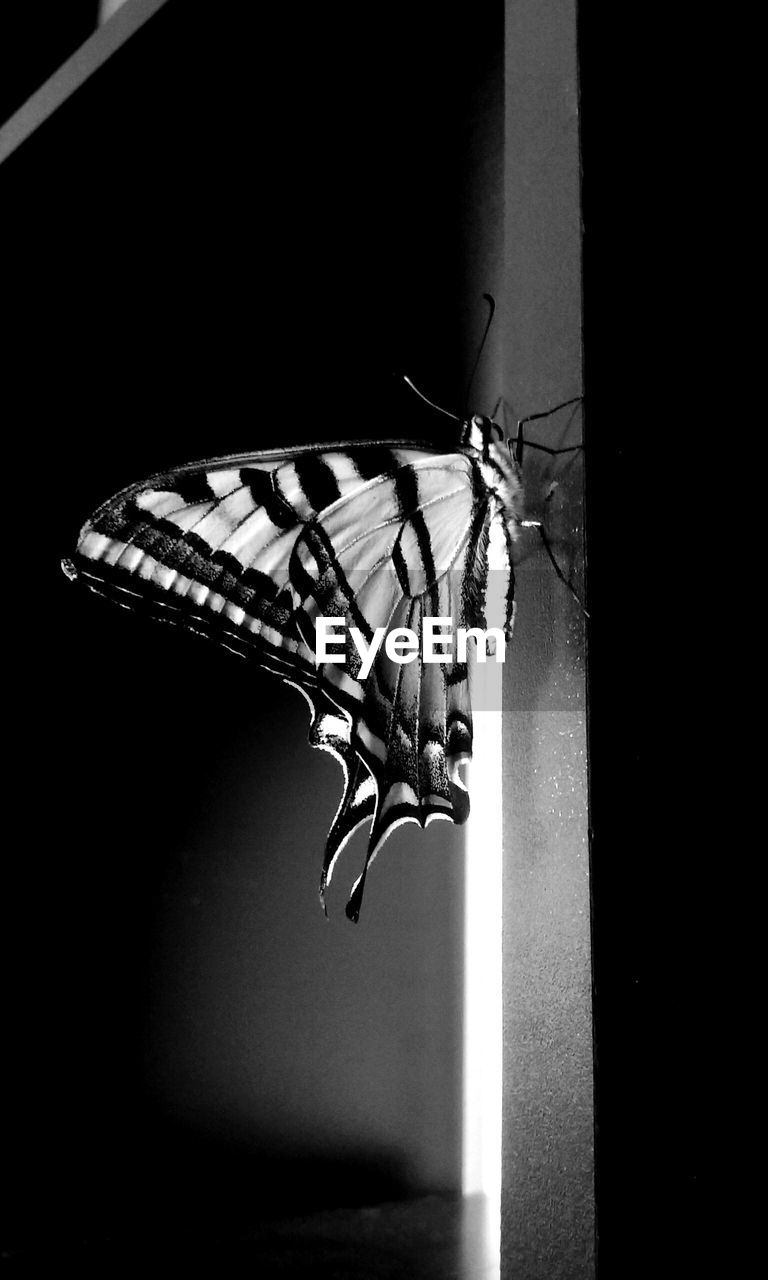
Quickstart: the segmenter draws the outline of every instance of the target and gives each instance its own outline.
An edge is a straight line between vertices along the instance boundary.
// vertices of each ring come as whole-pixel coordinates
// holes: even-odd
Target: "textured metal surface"
[[[540,1280],[588,1280],[594,1273],[593,1102],[584,621],[577,604],[557,579],[534,529],[522,550],[518,576],[518,619],[504,689],[504,1044],[502,1276]],[[539,411],[580,392],[580,240],[575,5],[525,0],[508,8],[506,86],[504,392],[513,417]],[[545,455],[527,454],[524,474],[530,514],[543,515],[563,572],[579,586],[583,568],[582,453],[542,462]],[[557,447],[579,442],[583,426],[581,408],[532,425],[529,438]],[[553,479],[560,481],[550,500],[546,497]]]

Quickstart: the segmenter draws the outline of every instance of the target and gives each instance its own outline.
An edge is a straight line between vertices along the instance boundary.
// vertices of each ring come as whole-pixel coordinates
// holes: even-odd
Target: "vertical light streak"
[[[473,702],[483,708],[473,713],[474,735],[471,775],[472,810],[466,832],[465,891],[463,1150],[462,1186],[465,1195],[484,1195],[487,1207],[485,1248],[488,1262],[498,1267],[500,1227],[501,1161],[502,1041],[502,803],[501,664],[491,660],[473,668]]]

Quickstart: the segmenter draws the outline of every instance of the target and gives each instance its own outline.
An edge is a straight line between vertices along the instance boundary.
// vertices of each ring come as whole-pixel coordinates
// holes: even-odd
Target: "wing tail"
[[[347,904],[346,913],[351,920],[358,921],[369,867],[393,830],[404,822],[414,822],[423,828],[438,818],[462,824],[469,816],[469,796],[459,770],[470,759],[472,748],[472,719],[467,664],[453,661],[395,664],[382,651],[369,680],[365,700],[353,732],[354,747],[363,754],[377,783],[376,803],[364,866]],[[446,575],[421,597],[402,600],[392,624],[407,626],[418,635],[420,651],[424,642],[424,617],[461,618],[461,602],[455,586],[461,579]]]

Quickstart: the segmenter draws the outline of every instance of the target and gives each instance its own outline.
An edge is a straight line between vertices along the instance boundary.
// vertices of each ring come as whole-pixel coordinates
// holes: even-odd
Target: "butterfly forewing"
[[[471,703],[466,662],[394,662],[382,644],[368,674],[362,676],[359,651],[349,638],[354,627],[369,645],[377,628],[409,627],[421,641],[424,617],[450,617],[458,627],[484,625],[486,609],[506,626],[511,618],[512,585],[511,540],[515,523],[501,517],[484,472],[470,449],[447,453],[394,441],[390,444],[350,444],[244,455],[187,465],[126,489],[101,506],[84,528],[67,572],[118,603],[206,635],[300,689],[311,707],[310,744],[332,753],[342,766],[346,784],[327,842],[321,889],[329,882],[338,853],[361,822],[372,824],[365,869],[395,824],[413,820],[423,826],[437,816],[461,823],[468,815],[468,798],[458,770],[472,753]],[[347,645],[345,663],[316,662],[316,622],[320,617],[344,619]],[[357,919],[366,870],[355,886],[347,914]],[[499,571],[489,586],[488,548]]]

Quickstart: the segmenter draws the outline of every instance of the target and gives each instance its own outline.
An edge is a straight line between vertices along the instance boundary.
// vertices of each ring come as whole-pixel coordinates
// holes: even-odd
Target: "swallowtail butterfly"
[[[405,442],[345,443],[236,455],[191,463],[126,488],[101,506],[82,528],[74,556],[61,563],[66,574],[124,606],[202,633],[301,690],[311,707],[310,745],[332,753],[344,771],[344,791],[327,839],[320,889],[322,899],[340,851],[360,824],[371,823],[364,871],[355,884],[346,909],[350,920],[358,917],[368,865],[395,826],[409,820],[423,827],[437,817],[463,824],[469,813],[469,797],[459,771],[472,752],[472,714],[468,667],[455,653],[448,663],[393,662],[382,645],[368,675],[361,679],[359,651],[348,642],[345,664],[316,662],[316,618],[342,618],[369,642],[376,627],[406,627],[420,637],[424,617],[451,618],[456,627],[498,627],[511,636],[514,610],[513,546],[524,516],[520,464],[490,418],[474,417],[463,425],[460,443],[449,451]]]

